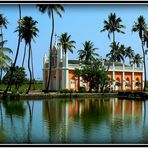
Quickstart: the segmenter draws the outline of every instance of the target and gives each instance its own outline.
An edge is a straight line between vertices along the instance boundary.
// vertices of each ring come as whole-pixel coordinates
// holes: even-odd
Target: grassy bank
[[[43,84],[41,83],[34,83],[36,84],[32,84],[31,89],[32,90],[40,90],[41,91],[43,87]],[[20,94],[25,93],[28,87],[28,84],[23,84],[19,89],[18,91]],[[0,84],[0,91],[4,91],[7,86],[6,84]],[[11,91],[15,93],[16,91],[14,84],[11,89]]]

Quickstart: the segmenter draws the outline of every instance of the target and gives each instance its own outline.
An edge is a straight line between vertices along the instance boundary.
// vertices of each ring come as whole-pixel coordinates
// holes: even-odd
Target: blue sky
[[[59,35],[62,33],[67,32],[71,35],[71,39],[76,41],[76,48],[73,54],[69,53],[69,59],[77,59],[78,56],[77,51],[83,47],[82,44],[86,41],[91,40],[96,48],[98,48],[97,52],[104,58],[106,54],[110,51],[109,45],[111,41],[107,36],[107,32],[100,33],[100,31],[103,27],[103,21],[106,20],[111,12],[116,13],[117,17],[121,17],[123,23],[127,28],[122,30],[127,34],[116,34],[116,41],[121,43],[127,46],[131,46],[134,51],[142,55],[140,41],[137,33],[131,33],[131,29],[135,21],[137,20],[138,16],[143,15],[148,23],[148,5],[146,4],[114,4],[78,4],[70,5],[64,5],[65,11],[62,15],[62,19],[55,15],[55,32]],[[43,62],[42,60],[45,53],[48,53],[49,45],[49,39],[51,31],[51,21],[47,14],[41,14],[38,10],[35,5],[26,5],[22,4],[22,16],[32,16],[34,20],[38,21],[37,27],[39,28],[39,35],[32,44],[33,53],[34,57],[34,66],[35,78],[39,78],[42,79],[42,70]],[[4,31],[4,39],[8,40],[6,46],[10,48],[14,51],[12,58],[14,58],[17,45],[17,38],[18,34],[13,32],[18,24],[16,23],[18,19],[18,5],[14,4],[5,5],[1,4],[0,7],[0,13],[4,14],[7,18],[9,22],[8,29]],[[22,58],[24,46],[24,42],[22,42],[21,46],[18,60],[16,65],[21,65]],[[26,57],[25,66],[27,69],[27,59]],[[146,62],[148,61],[146,57]]]

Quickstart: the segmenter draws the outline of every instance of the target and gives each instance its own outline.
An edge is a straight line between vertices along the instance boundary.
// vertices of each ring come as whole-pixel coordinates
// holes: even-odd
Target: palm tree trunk
[[[26,54],[26,44],[25,44],[23,57],[22,63],[22,67],[24,67],[24,63]]]
[[[32,122],[32,116],[31,107],[29,101],[27,101],[27,103],[29,110],[29,114],[30,118],[29,116],[28,130],[27,139],[28,141],[26,142],[31,143],[31,136]]]
[[[4,94],[7,94],[7,92],[9,88],[10,86],[11,88],[11,83],[14,70],[18,56],[19,50],[21,39],[20,35],[20,31],[19,30],[19,34],[18,37],[19,35],[18,39],[18,43],[16,53],[14,62],[12,66],[10,77],[9,82],[8,80],[8,84],[4,92]],[[21,20],[21,7],[19,3],[19,20]],[[19,24],[19,29],[20,27],[20,22]]]
[[[2,69],[0,69],[0,85],[2,81]]]
[[[115,41],[115,32],[113,30],[113,44]]]
[[[30,62],[31,50],[31,43],[29,43],[29,48],[28,61],[28,67],[30,78],[28,89],[26,92],[26,94],[28,94],[30,90],[32,81],[32,74],[30,66]]]
[[[144,50],[143,41],[141,40],[142,45],[143,57],[144,70],[145,79],[144,82],[144,93],[146,89],[146,69],[145,56]]]
[[[32,47],[31,49],[31,61],[32,73],[32,78],[33,88],[35,91],[35,85],[34,72],[33,60]]]
[[[0,27],[1,29],[1,41],[3,42],[3,35],[2,26]],[[3,48],[3,43],[2,45]]]
[[[32,73],[32,78],[34,81],[34,70],[33,63],[33,59],[32,48],[30,49],[31,51],[31,61]]]
[[[48,93],[50,83],[51,75],[52,64],[51,66],[52,62],[52,42],[54,31],[54,19],[53,10],[51,10],[52,22],[52,29],[50,41],[50,50],[49,55],[50,53],[49,58],[49,73],[47,85],[46,90]]]
[[[0,83],[1,85],[2,78],[2,74],[3,70],[1,66],[0,73]],[[0,27],[1,29],[1,40],[3,44],[3,37],[2,26]],[[2,43],[2,47],[3,49],[3,45]],[[1,50],[3,50],[2,48]]]
[[[1,121],[1,128],[3,128],[3,114],[1,102],[0,103],[0,109]]]

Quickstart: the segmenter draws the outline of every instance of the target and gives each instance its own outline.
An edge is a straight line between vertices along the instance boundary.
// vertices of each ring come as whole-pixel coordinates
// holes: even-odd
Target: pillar
[[[125,90],[125,80],[124,77],[125,79],[125,74],[124,69],[125,71],[125,66],[123,62],[123,66],[122,79],[122,90]]]
[[[60,57],[59,52],[60,54],[60,49],[57,45],[57,59],[56,72],[56,90],[59,90],[59,65]]]
[[[142,81],[143,79],[142,87],[142,91],[144,88],[145,77],[144,70],[144,64],[142,64],[143,71],[142,74]]]
[[[46,60],[47,58],[46,53],[43,58],[43,88],[44,90],[46,86],[45,86],[47,82],[46,81]]]
[[[134,72],[132,72],[132,90],[134,90]]]
[[[43,87],[42,85],[43,89],[45,89],[45,61],[44,63],[45,55],[43,58]]]
[[[115,90],[115,63],[113,61],[113,90]]]
[[[65,66],[64,65],[65,61],[65,57],[63,53],[62,59],[63,63],[62,68],[62,89],[65,89]]]
[[[67,90],[68,88],[68,81],[69,83],[68,78],[69,78],[68,75],[69,72],[68,67],[68,54],[66,52],[65,59],[65,86]]]
[[[68,89],[68,77],[69,79],[68,75],[69,73],[68,66],[68,54],[66,53],[67,54],[63,53],[63,61],[62,74],[62,89]]]

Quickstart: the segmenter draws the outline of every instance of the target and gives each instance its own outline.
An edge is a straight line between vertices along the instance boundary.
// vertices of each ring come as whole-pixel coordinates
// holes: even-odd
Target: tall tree
[[[133,57],[132,61],[129,62],[132,64],[136,64],[137,66],[138,68],[142,62],[143,64],[142,57],[141,58],[140,54],[135,54]]]
[[[144,70],[145,79],[144,84],[144,92],[146,89],[146,70],[145,55],[145,51],[144,47],[145,43],[145,33],[146,33],[148,28],[146,22],[145,23],[145,18],[143,16],[139,16],[136,23],[135,21],[134,24],[132,28],[132,32],[138,32],[141,43],[142,53],[143,51],[143,56]]]
[[[3,28],[7,29],[8,21],[6,17],[3,17],[3,14],[0,14],[0,23],[1,37],[1,41],[3,41]]]
[[[7,29],[8,22],[7,18],[2,15],[4,14],[0,14],[0,27],[1,35],[0,33],[1,40],[0,40],[1,42],[0,46],[1,44],[0,49],[0,50],[3,50],[3,43],[4,45],[3,38],[3,28]],[[4,69],[4,65],[5,61],[4,64],[1,60],[2,64],[1,62],[0,73],[0,81],[1,83],[2,73],[5,68]],[[5,49],[4,48],[4,50],[5,50]],[[4,51],[2,51],[2,52],[3,52]],[[3,65],[3,66],[2,67],[2,65]]]
[[[2,71],[4,71],[8,70],[10,65],[9,65],[12,61],[12,59],[5,53],[13,53],[11,49],[6,47],[4,47],[4,42],[5,44],[7,41],[3,41],[3,42],[0,42],[0,71],[1,69],[0,76],[0,82],[1,84],[2,76]],[[3,45],[1,45],[2,43]]]
[[[83,49],[79,50],[78,51],[79,59],[82,61],[86,61],[90,62],[95,59],[95,55],[97,57],[100,55],[98,54],[94,51],[98,48],[94,48],[94,46],[93,42],[89,41],[85,41],[83,44]]]
[[[41,4],[37,5],[38,8],[41,13],[43,13],[47,12],[50,19],[51,16],[52,22],[52,29],[50,38],[50,42],[49,55],[49,73],[48,80],[45,92],[48,92],[49,90],[50,81],[51,73],[52,56],[52,43],[54,32],[54,12],[60,16],[61,17],[62,17],[61,12],[65,10],[64,9],[62,5],[58,4],[47,4],[49,5],[45,4]]]
[[[28,46],[28,68],[30,76],[30,81],[28,89],[26,92],[27,93],[29,93],[30,87],[31,89],[32,78],[32,74],[30,66],[30,61],[32,49],[31,43],[37,35],[38,31],[39,31],[37,27],[36,28],[36,24],[39,23],[31,18],[33,17],[24,16],[26,17],[23,17],[21,21],[21,25],[20,27],[18,26],[16,30],[16,31],[20,32],[20,36],[22,40],[23,38],[25,41],[25,46]],[[32,67],[33,69],[33,64]]]
[[[132,60],[134,56],[134,50],[131,50],[133,49],[129,46],[130,47],[125,48],[125,58],[128,57],[129,59],[129,64],[131,60]]]
[[[67,31],[66,33],[62,33],[59,39],[60,44],[61,44],[63,51],[64,49],[65,56],[68,50],[72,53],[73,53],[73,48],[75,48],[74,44],[77,43],[75,41],[71,40],[70,41],[71,35],[68,35]]]
[[[126,27],[125,26],[121,24],[122,20],[120,17],[117,18],[115,13],[110,13],[110,15],[108,17],[108,21],[104,20],[104,26],[102,30],[101,31],[101,32],[108,31],[108,37],[110,40],[110,35],[111,33],[113,37],[111,38],[113,39],[112,42],[115,42],[115,32],[116,32],[120,33],[125,34],[121,29]]]
[[[112,60],[110,61],[117,62],[122,62],[120,61],[124,62],[125,50],[125,46],[121,44],[121,46],[118,41],[118,43],[114,42],[110,45],[111,49],[110,53],[106,54],[106,57],[108,57]],[[114,46],[114,50],[113,48]]]
[[[119,16],[118,18],[115,13],[110,13],[109,17],[108,15],[108,20],[104,20],[104,26],[102,30],[101,31],[101,32],[108,31],[108,37],[110,40],[110,36],[112,33],[112,41],[113,45],[117,45],[115,44],[117,43],[114,44],[115,41],[116,43],[115,39],[115,32],[125,34],[121,29],[125,28],[125,27],[122,23],[121,25],[122,20]],[[112,62],[114,62],[110,60],[112,59],[109,60],[109,65],[107,70],[109,70],[110,64]],[[114,46],[112,46],[113,50],[114,53]]]
[[[18,34],[18,41],[16,53],[14,62],[13,63],[12,67],[10,67],[11,69],[11,73],[9,81],[7,86],[4,92],[4,94],[7,94],[7,92],[10,86],[11,86],[11,82],[14,70],[17,60],[19,52],[20,45],[21,41],[20,32]],[[21,6],[19,3],[19,19],[18,24],[19,22],[19,29],[21,25],[20,21],[21,19]]]

